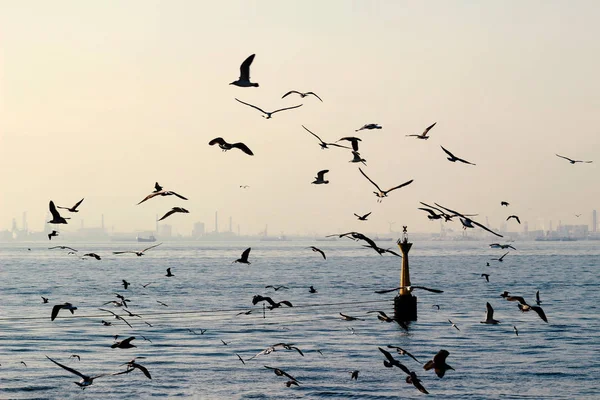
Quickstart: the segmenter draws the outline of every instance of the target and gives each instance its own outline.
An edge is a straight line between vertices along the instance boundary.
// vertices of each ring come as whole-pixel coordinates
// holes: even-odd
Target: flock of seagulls
[[[428,220],[443,220],[447,223],[457,217],[464,229],[480,228],[498,237],[503,236],[473,219],[477,214],[462,213],[438,204],[434,206],[422,202],[418,209],[426,212]],[[51,358],[46,356],[55,365],[81,378],[76,384],[83,389],[91,385],[97,378],[131,373],[136,369],[142,372],[148,379],[152,379],[149,370],[134,359],[118,366],[127,368],[123,370],[95,375],[86,375]],[[388,345],[387,348],[395,350],[398,355],[409,357],[422,366],[425,371],[433,370],[439,378],[443,378],[448,370],[454,370],[446,361],[450,353],[442,349],[424,364],[409,352],[397,346]],[[324,141],[316,134],[303,125],[301,127],[316,138],[321,149],[337,148],[351,150],[353,158],[350,162],[366,165],[366,161],[359,152],[359,146],[363,139],[353,136],[342,137],[335,142]],[[398,361],[388,350],[378,347],[384,358],[383,364],[387,368],[399,368],[406,374],[405,381],[424,394],[428,393],[417,373]],[[131,328],[131,324],[126,318],[143,318],[129,310],[127,303],[132,302],[123,295],[115,293],[118,299],[105,302],[119,308],[119,313],[105,308],[100,309]],[[395,251],[380,247],[374,240],[359,232],[352,231],[330,235],[365,243],[361,247],[373,249],[378,255],[390,254],[401,258]],[[517,301],[520,312],[534,311],[546,324],[548,320],[540,305],[539,290],[536,294],[536,305],[530,305],[520,296],[511,296],[508,291],[500,295],[507,301]],[[242,88],[259,87],[258,83],[250,81],[250,69],[256,55],[252,54],[241,64],[239,78],[229,84]],[[303,351],[292,343],[276,343],[247,359],[235,354],[244,365],[249,361],[277,351],[292,351],[304,357]],[[379,203],[393,191],[406,187],[412,183],[413,179],[384,190],[358,166],[358,171],[375,189],[374,193]],[[58,209],[63,209],[75,214],[84,200],[83,198],[71,207],[56,207],[52,199],[48,205],[52,218],[48,224],[67,224],[70,218],[61,216]],[[220,136],[208,141],[210,146],[217,145],[224,152],[237,149],[250,156],[255,154],[244,142],[229,143]],[[276,301],[270,296],[255,294],[250,302],[254,305],[263,303],[263,313],[265,308],[271,310],[283,307],[294,307],[289,300]],[[172,197],[181,200],[189,200],[175,191],[165,189],[156,181],[153,191],[142,199],[137,206],[156,197]],[[271,119],[275,113],[300,108],[303,104],[281,108],[268,112],[259,107],[235,98],[237,102],[261,112],[264,119]],[[286,378],[286,387],[300,386],[300,381],[282,369],[265,365],[266,369],[273,371],[276,376]],[[381,310],[371,310],[366,314],[375,314],[379,321],[389,323],[396,322],[407,332],[410,326],[404,321],[398,321]],[[403,290],[422,290],[439,294],[444,290],[415,285],[375,291],[382,294]],[[61,310],[67,310],[73,315],[78,308],[69,302],[53,305],[50,319],[54,322]],[[125,349],[136,348],[134,335],[112,343],[111,349]],[[486,318],[481,324],[496,325],[501,323],[494,318],[494,310],[491,304],[486,302]],[[444,147],[440,146],[449,161],[475,166],[476,164],[456,156]],[[435,121],[419,134],[410,134],[405,136],[428,141],[430,131],[437,125]],[[114,251],[113,255],[134,254],[139,257],[163,243],[159,243],[138,251]],[[302,98],[312,96],[323,102],[317,94],[311,91],[305,92],[290,90],[283,95],[282,99],[295,94]],[[330,169],[324,169],[317,172],[312,184],[319,185],[330,183],[325,177]],[[158,220],[163,220],[177,213],[188,214],[189,210],[175,205]],[[240,257],[232,262],[250,265],[249,259],[251,248],[246,248]],[[369,123],[355,130],[355,132],[383,129],[379,124]],[[346,321],[357,321],[363,318],[340,313],[340,317]],[[276,292],[289,288],[282,285],[268,285],[264,287]],[[493,243],[489,247],[516,250],[512,245]],[[311,250],[327,260],[326,252],[314,246],[309,246]],[[367,221],[372,212],[364,214],[353,214],[360,221]],[[572,159],[556,154],[560,158],[568,160],[572,164],[593,162]],[[102,260],[97,253],[86,253],[81,257]],[[75,254],[79,251],[66,246],[54,246],[49,249],[61,248]],[[358,380],[360,370],[349,371],[351,380]],[[492,260],[503,262],[509,251]],[[448,318],[451,328],[461,331],[457,325]],[[513,219],[520,224],[518,215],[510,215],[506,220]],[[49,240],[59,235],[54,229],[48,236]],[[125,291],[131,284],[125,280],[121,280]],[[309,294],[318,293],[314,286],[309,287]],[[489,283],[490,274],[482,273],[482,277]],[[175,277],[168,267],[165,277]],[[113,322],[102,320],[102,325],[111,326]],[[509,202],[501,201],[501,207],[509,207]],[[170,307],[166,303],[156,300],[161,306]],[[43,303],[48,303],[48,298],[42,296]],[[514,331],[518,337],[518,329],[513,325]],[[251,314],[252,310],[237,314]],[[440,309],[440,304],[431,307]],[[246,184],[239,188],[249,188]],[[222,340],[224,346],[230,344]],[[348,328],[353,334],[355,329]],[[338,142],[345,142],[346,147]],[[153,326],[145,321],[148,326]]]

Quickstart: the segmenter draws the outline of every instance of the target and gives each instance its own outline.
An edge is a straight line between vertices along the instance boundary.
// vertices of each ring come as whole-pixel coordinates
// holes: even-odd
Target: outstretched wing
[[[384,192],[384,193],[388,193],[396,189],[398,189],[408,185],[412,183],[413,181],[412,179],[402,184],[395,187],[391,188]]]
[[[455,157],[457,161],[459,161],[466,164],[473,165],[477,165],[461,158]]]
[[[213,145],[217,144],[220,145],[227,144],[227,143],[222,137],[218,137],[213,139],[207,143],[212,146]]]
[[[247,147],[244,143],[238,142],[239,143],[234,143],[230,146],[237,148],[241,150],[245,153],[252,156],[253,154],[249,147]]]
[[[64,369],[84,379],[87,379],[88,377],[79,372],[74,369],[64,365],[52,359],[46,355],[47,358],[54,363]]]
[[[289,95],[293,93],[297,94],[301,94],[300,92],[293,90],[288,92],[282,96],[282,99]]]
[[[255,56],[255,54],[252,54],[241,64],[240,69],[240,80],[242,80],[249,81],[250,77],[250,66],[252,63]]]
[[[565,157],[557,154],[555,155],[561,158],[565,159],[573,163],[576,161],[571,159],[567,157]]]
[[[546,316],[542,308],[538,306],[531,306],[530,308],[538,314],[543,321],[547,323],[548,321]]]
[[[84,198],[83,198],[73,206],[72,209],[74,209],[74,210],[78,208],[79,205],[83,202]]]
[[[311,131],[303,125],[301,125],[302,127],[312,135],[318,139],[321,143],[325,143],[320,137]],[[293,92],[288,92],[288,94],[291,93]]]
[[[397,291],[401,288],[399,287],[397,287],[397,288],[385,290],[379,290],[374,292],[378,294],[383,294],[395,291]]]
[[[249,256],[249,254],[251,250],[251,248],[248,248],[242,253],[241,258],[242,259],[247,261]]]
[[[154,245],[147,248],[141,251],[143,252],[141,253],[145,252],[146,252],[146,251],[161,245],[163,243],[159,243],[159,244]]]
[[[359,166],[359,170],[364,177],[370,182],[381,192],[383,192],[376,183],[369,178],[362,170]]]
[[[486,320],[490,320],[493,319],[494,310],[489,302],[487,302],[486,305],[486,311],[487,309],[486,316]]]
[[[322,103],[323,101],[318,95],[311,91],[309,92],[308,92],[304,95],[312,95],[319,99]]]
[[[169,211],[158,220],[159,221],[161,221],[165,219],[176,212],[178,212],[174,209],[173,209]]]
[[[320,180],[324,180],[324,175],[330,171],[328,170],[322,170],[317,173],[317,178]]]
[[[422,137],[426,137],[428,132],[438,123],[436,122],[433,123],[433,124],[427,127],[421,135]]]
[[[443,293],[443,290],[433,289],[421,286],[412,286],[412,287],[417,289],[421,289],[435,293]]]
[[[179,198],[184,200],[188,200],[187,198],[173,191],[169,191],[170,194],[174,195]]]
[[[470,220],[472,224],[476,225],[485,230],[499,237],[503,237],[503,235],[501,235],[493,231],[481,224],[473,220],[471,220],[464,215],[462,214],[442,206],[437,203],[433,203],[435,204],[439,207],[451,213]]]
[[[281,111],[288,110],[298,108],[302,106],[304,104],[300,104],[300,105],[293,106],[280,109],[276,110],[270,113],[273,114]]]
[[[60,217],[60,215],[55,206],[53,202],[54,201],[50,201],[49,205],[49,209],[52,215],[53,219],[61,218]]]
[[[263,110],[262,109],[258,107],[242,101],[236,98],[235,99],[235,100],[243,104],[253,108],[257,110],[258,110],[264,114],[269,114]]]
[[[440,146],[446,154],[453,158],[456,158],[453,154],[442,146]]]
[[[145,198],[138,203],[136,204],[138,205],[158,195],[164,193],[161,191],[159,192],[154,192],[145,197]]]

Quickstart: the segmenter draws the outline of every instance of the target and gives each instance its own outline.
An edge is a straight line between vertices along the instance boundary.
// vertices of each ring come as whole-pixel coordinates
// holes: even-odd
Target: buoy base
[[[394,319],[397,321],[417,321],[417,298],[411,294],[406,294],[408,295],[396,296],[394,299]]]

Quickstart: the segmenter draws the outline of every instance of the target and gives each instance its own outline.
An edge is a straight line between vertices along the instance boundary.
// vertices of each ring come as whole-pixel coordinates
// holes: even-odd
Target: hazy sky
[[[546,222],[590,223],[591,209],[600,208],[598,175],[600,106],[600,4],[595,1],[410,2],[404,1],[119,1],[86,2],[74,1],[2,1],[0,16],[0,229],[10,229],[12,218],[27,210],[30,230],[42,230],[49,200],[68,207],[85,196],[80,213],[74,216],[70,228],[99,225],[102,213],[108,226],[121,231],[153,229],[155,218],[177,205],[189,209],[190,215],[177,214],[166,220],[178,233],[189,234],[194,222],[202,221],[212,231],[215,210],[219,210],[221,228],[227,227],[229,215],[245,234],[256,234],[268,223],[270,233],[332,233],[338,230],[387,231],[389,220],[415,231],[439,231],[439,223],[428,221],[424,212],[416,210],[421,200],[480,215],[495,227],[514,212],[533,229]],[[361,176],[349,150],[321,150],[302,124],[328,141],[355,134],[354,130],[370,122],[382,124],[383,130],[359,132],[361,155],[368,161],[364,171],[384,189],[414,178],[413,184],[392,194],[378,205],[369,182]],[[239,88],[228,84],[239,77],[239,63],[256,52],[250,75],[260,88]],[[252,158],[236,150],[224,153],[206,143],[218,135],[231,142],[243,141],[256,153]],[[155,181],[191,199],[157,198],[138,206],[134,205],[152,191]],[[268,110],[303,103],[303,107],[264,120],[257,111],[236,102],[234,96]],[[313,98],[280,97],[289,90],[315,91],[325,102]],[[437,121],[428,141],[405,137]],[[449,163],[439,145],[478,166]],[[329,169],[329,185],[310,184],[320,169]],[[595,163],[571,165],[554,153]],[[359,223],[352,214],[371,212],[370,222]],[[501,199],[512,203],[508,209],[499,206]],[[508,228],[521,230],[512,220]]]

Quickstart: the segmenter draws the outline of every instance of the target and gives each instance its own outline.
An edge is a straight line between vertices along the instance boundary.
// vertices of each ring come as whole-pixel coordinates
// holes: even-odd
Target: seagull
[[[104,326],[111,326],[112,324],[113,323],[103,320],[101,321]]]
[[[369,311],[366,313],[378,313],[377,318],[381,321],[391,323],[389,322],[394,322],[394,319],[388,316],[385,312],[381,311],[373,310],[374,311]]]
[[[321,254],[324,259],[326,259],[326,256],[324,252],[320,249],[314,246],[310,246],[309,248],[312,249],[313,252],[317,252]]]
[[[525,300],[522,296],[507,296],[504,298],[508,301],[516,301],[523,305],[528,305]]]
[[[342,318],[343,319],[347,321],[362,320],[364,320],[360,318],[347,315],[344,314],[340,312],[339,314]]]
[[[512,218],[514,218],[520,225],[520,220],[518,216],[514,215],[509,216],[506,220],[507,221]]]
[[[302,104],[296,105],[297,106],[288,107],[276,110],[271,112],[267,112],[258,107],[242,101],[236,98],[234,99],[239,102],[255,109],[258,110],[264,114],[266,114],[266,118],[263,114],[263,118],[267,119],[271,119],[273,114],[274,114],[281,111],[293,109],[298,108],[302,106]]]
[[[53,238],[51,237],[56,237],[60,234],[55,230],[52,231],[52,232],[48,234],[48,239],[50,240]]]
[[[393,368],[395,365],[406,373],[410,375],[410,370],[393,357],[389,352],[380,347],[377,347],[386,358],[387,359],[383,361],[384,366],[388,368]]]
[[[418,135],[417,134],[405,135],[408,137],[415,137],[419,139],[423,139],[425,140],[429,139],[429,136],[427,136],[428,132],[435,126],[437,122],[434,122],[434,123],[426,128],[422,134]]]
[[[241,65],[240,68],[240,76],[238,80],[230,83],[230,84],[240,87],[259,87],[259,84],[250,82],[250,66],[254,60],[255,54],[251,54]]]
[[[351,142],[352,149],[354,152],[358,152],[359,148],[358,142],[363,140],[359,139],[361,138],[353,137],[344,137],[340,139],[337,142],[344,140]]]
[[[363,130],[383,129],[382,128],[380,125],[373,123],[369,123],[371,124],[366,124],[364,125],[360,128],[354,131],[356,131],[357,132]]]
[[[590,161],[574,160],[557,154],[555,155],[557,156],[564,159],[568,160],[571,164],[580,163],[592,163],[592,161]]]
[[[323,141],[320,137],[311,131],[303,125],[302,126],[303,128],[315,137],[320,141],[319,145],[321,148],[322,149],[327,149],[329,145],[330,146],[335,146],[337,147],[349,149],[348,147],[340,145],[333,143],[327,143]]]
[[[219,137],[212,139],[208,144],[212,146],[216,144],[218,144],[221,149],[225,152],[234,148],[237,148],[249,155],[252,156],[254,155],[250,148],[243,143],[239,142],[230,144],[220,137]]]
[[[239,187],[243,189],[246,189],[250,187],[249,185],[240,185]]]
[[[491,260],[495,260],[501,262],[503,262],[503,258],[508,254],[510,253],[508,252],[507,252],[504,254],[499,258],[495,259],[491,259]]]
[[[384,191],[372,180],[364,173],[360,167],[359,166],[359,170],[364,177],[375,186],[378,190],[373,192],[377,197],[378,198],[378,202],[381,202],[384,197],[387,197],[387,194],[392,191],[396,189],[398,189],[408,185],[414,181],[412,179],[402,184]]]
[[[278,350],[276,349],[280,347],[288,350],[295,350],[302,356],[304,356],[303,352],[297,347],[296,347],[292,344],[282,343],[278,343],[276,344],[268,347],[245,361],[249,361],[261,355],[267,355]]]
[[[433,368],[436,374],[439,378],[443,378],[446,371],[450,369],[455,370],[450,365],[446,364],[446,359],[450,353],[445,350],[440,350],[433,358],[433,359],[427,362],[423,367],[425,370],[429,370]]]
[[[42,300],[43,300],[43,304],[49,303],[48,302],[49,299],[43,296],[41,296]]]
[[[282,99],[289,95],[293,93],[301,96],[301,98],[304,98],[308,96],[308,95],[312,95],[319,99],[322,103],[323,102],[321,98],[318,95],[311,91],[307,92],[304,93],[293,90],[288,92],[282,96]]]
[[[312,293],[317,293],[317,290],[313,288],[315,287],[311,286],[310,285],[309,292]]]
[[[129,253],[136,254],[139,258],[139,256],[143,256],[145,252],[162,244],[163,243],[159,243],[159,244],[154,245],[144,249],[140,251],[123,251],[113,252],[113,254],[124,254]]]
[[[156,300],[157,303],[163,306],[168,307],[168,305],[166,303]]]
[[[348,162],[356,163],[360,162],[361,163],[364,165],[366,165],[366,159],[363,159],[358,152],[354,151],[352,152],[353,156],[353,159]]]
[[[461,214],[448,208],[446,208],[442,206],[437,203],[435,203],[437,206],[451,213],[461,217],[461,223],[466,227],[467,225],[472,228],[475,227],[472,225],[475,225],[497,236],[502,237],[504,236],[494,232],[488,228],[481,224],[476,222],[476,221],[470,219],[467,215]]]
[[[544,322],[548,323],[547,317],[546,316],[542,308],[538,306],[531,306],[524,304],[518,304],[519,309],[523,312],[527,312],[531,310],[535,311]]]
[[[296,382],[297,382],[296,378],[295,378],[284,371],[278,368],[271,367],[267,366],[263,366],[266,368],[274,371],[274,373],[278,376],[284,376],[290,379],[291,381]]]
[[[411,371],[410,375],[406,377],[406,382],[413,385],[416,388],[421,392],[425,394],[429,394],[429,392],[422,386],[421,381],[417,376],[415,372]]]
[[[88,376],[81,373],[72,368],[66,366],[52,359],[46,355],[47,358],[54,363],[64,369],[82,378],[79,382],[73,382],[84,389],[88,386],[92,385],[94,380],[100,377],[110,375],[115,375],[110,373],[102,374],[94,376]]]
[[[485,278],[488,283],[489,281],[489,276],[491,275],[483,273],[482,272],[481,277],[484,277]]]
[[[52,200],[49,203],[49,208],[52,215],[52,219],[46,223],[57,224],[67,224],[66,220],[71,218],[64,218],[60,215],[55,206]]]
[[[128,321],[127,321],[122,317],[118,315],[112,311],[111,311],[107,309],[100,309],[99,307],[99,310],[108,312],[112,314],[116,318],[114,319],[120,320],[124,322],[131,328],[133,328],[132,327]],[[134,345],[133,347],[135,347]]]
[[[165,219],[171,215],[175,213],[188,213],[190,212],[186,209],[179,207],[173,207],[173,208],[160,218],[158,221],[161,221]]]
[[[180,195],[173,191],[170,191],[162,190],[160,191],[155,191],[150,194],[138,203],[136,204],[138,205],[144,202],[157,196],[169,196],[173,195],[183,200],[189,200],[183,196]]]
[[[436,214],[434,210],[427,208],[419,208],[417,209],[425,211],[429,213],[428,218],[428,219],[433,220],[442,219],[440,218],[444,217],[444,214]]]
[[[358,379],[359,371],[360,370],[356,370],[352,371],[349,371],[349,372],[351,375],[351,381],[352,379],[356,380]]]
[[[486,305],[487,310],[486,315],[486,320],[484,321],[480,321],[480,323],[489,324],[498,324],[500,321],[493,319],[494,310],[493,309],[489,302],[487,302]]]
[[[536,304],[539,305],[543,302],[540,300],[539,291],[539,289],[536,293]]]
[[[373,212],[370,212],[361,216],[355,213],[353,214],[359,219],[357,220],[363,221],[367,221],[368,216]]]
[[[242,254],[240,258],[234,261],[233,263],[238,263],[251,264],[248,260],[249,254],[251,250],[251,248],[247,248]]]
[[[54,305],[52,310],[51,313],[51,321],[54,321],[58,314],[61,309],[65,309],[69,310],[74,315],[74,311],[78,309],[70,303],[66,302],[67,303],[56,305]]]
[[[148,379],[152,379],[150,374],[146,367],[142,366],[134,361],[138,358],[146,358],[144,357],[136,357],[128,362],[120,365],[127,365],[127,370],[119,373],[119,374],[123,374],[131,372],[136,369],[139,369]]]
[[[397,353],[401,355],[405,355],[410,357],[417,362],[421,364],[423,364],[423,363],[416,359],[412,354],[405,350],[397,346],[389,345],[386,347],[396,349]]]
[[[111,348],[117,348],[126,349],[136,347],[138,347],[132,344],[131,345],[131,341],[135,339],[135,337],[129,337],[129,338],[119,341],[116,342],[111,345]]]
[[[434,308],[434,307],[438,309],[436,310],[440,310],[440,306],[437,304],[436,304],[432,305],[432,308]]]
[[[460,330],[457,325],[450,320],[448,318],[448,322],[452,324],[450,325],[455,328],[456,328],[459,332]]]
[[[141,318],[143,317],[137,314],[135,314],[131,312],[126,309],[121,309],[124,311],[128,313],[129,317],[136,317]]]
[[[79,362],[80,360],[80,356],[76,354],[71,354],[73,355],[69,356],[69,360],[71,358],[77,358]]]
[[[82,203],[84,199],[82,199],[73,206],[69,208],[70,207],[65,207],[57,206],[57,208],[69,210],[67,211],[74,213],[79,212],[79,210],[77,210],[78,206]]]
[[[518,335],[518,330],[516,326],[513,326],[513,329],[516,335],[517,337]]]
[[[501,206],[509,206],[509,203],[505,201],[501,201]]]
[[[101,258],[98,254],[94,253],[87,253],[83,255],[82,258],[86,257],[95,258],[97,260],[101,260]]]
[[[281,307],[281,305],[285,305],[289,307],[293,307],[292,303],[286,300],[278,302],[277,303],[273,301],[271,297],[258,295],[255,295],[252,300],[252,304],[255,305],[259,302],[265,301],[269,303],[270,305],[266,308],[272,309]]]
[[[330,170],[322,170],[317,173],[317,177],[313,178],[316,180],[311,183],[313,184],[328,184],[329,182],[328,180],[324,180],[324,175]]]
[[[171,268],[167,268],[166,272],[168,273],[164,276],[170,277],[173,277],[174,276],[171,272]]]
[[[122,282],[122,284],[125,290],[127,289],[130,284],[130,283],[123,279]]]
[[[413,286],[403,286],[392,289],[383,290],[375,291],[375,293],[379,294],[383,294],[395,291],[402,289],[407,289],[410,293],[415,289],[421,289],[435,293],[443,293],[443,290],[427,288],[427,287],[420,286],[416,286],[412,285]]]
[[[116,307],[123,307],[123,306],[127,307],[125,301],[116,301],[112,300],[114,301],[109,301],[102,304],[104,305],[111,304],[115,306]]]
[[[509,297],[509,293],[511,292],[505,291],[501,294],[500,293],[500,297],[506,298]]]
[[[477,165],[463,159],[459,158],[455,156],[449,151],[442,146],[440,146],[443,150],[449,157],[447,159],[452,162],[454,162],[459,161],[463,163],[473,165]]]
[[[76,252],[79,250],[76,250],[70,247],[66,246],[55,246],[48,249],[54,249],[58,248],[62,249],[66,249],[70,250],[74,252]]]
[[[505,249],[509,248],[515,250],[517,249],[512,246],[513,245],[507,244],[492,243],[492,244],[488,245],[492,248],[496,248]]]
[[[281,289],[290,289],[286,286],[278,286],[268,285],[264,287],[267,288],[272,288],[276,291],[280,290]]]

